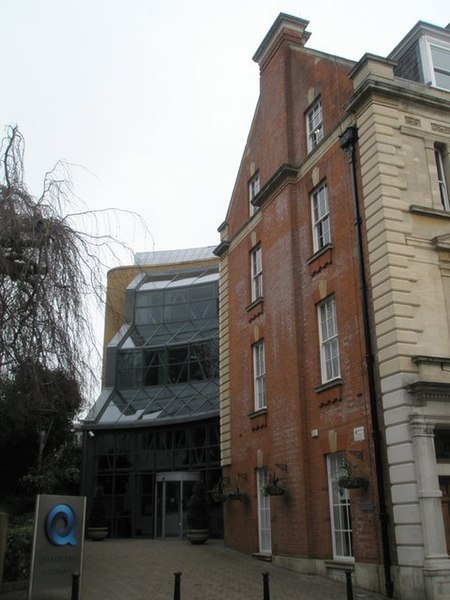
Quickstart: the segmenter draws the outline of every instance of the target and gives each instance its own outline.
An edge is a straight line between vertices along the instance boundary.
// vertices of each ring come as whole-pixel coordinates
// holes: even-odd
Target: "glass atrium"
[[[204,249],[211,261],[198,261],[191,250],[174,259],[173,253],[148,253],[139,256],[144,265],[125,290],[124,321],[106,349],[104,386],[100,395],[84,421],[83,493],[91,498],[96,487],[101,484],[106,497],[111,537],[147,536],[156,537],[183,537],[185,528],[185,508],[195,481],[202,480],[209,491],[220,477],[219,429],[218,286],[218,269],[210,249]],[[211,505],[211,534],[222,534],[221,508]],[[171,264],[161,265],[165,260],[173,260]]]

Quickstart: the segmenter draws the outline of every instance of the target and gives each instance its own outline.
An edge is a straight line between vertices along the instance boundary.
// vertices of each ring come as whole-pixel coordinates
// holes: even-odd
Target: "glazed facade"
[[[134,265],[109,272],[105,336],[104,385],[100,396],[84,421],[85,437],[84,493],[91,497],[96,486],[101,485],[107,499],[110,534],[115,537],[147,536],[154,537],[183,537],[186,529],[186,505],[195,481],[202,480],[209,489],[220,478],[219,433],[218,276],[217,261],[209,248],[138,254]],[[222,527],[220,511],[211,506],[211,531],[220,536]]]

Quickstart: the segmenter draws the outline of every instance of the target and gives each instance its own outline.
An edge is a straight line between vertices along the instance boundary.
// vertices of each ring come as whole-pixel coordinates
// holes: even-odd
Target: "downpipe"
[[[356,161],[356,143],[358,139],[357,127],[348,127],[339,139],[341,148],[347,153],[350,166],[354,207],[354,219],[357,249],[362,310],[366,354],[366,358],[373,439],[380,519],[380,528],[381,532],[386,595],[392,599],[394,588],[391,573],[391,556],[389,539],[388,516],[386,508],[386,498],[384,484],[384,477],[381,444],[381,434],[379,425],[376,386],[375,359],[370,322],[369,300],[367,286],[361,226],[362,224],[357,184]]]

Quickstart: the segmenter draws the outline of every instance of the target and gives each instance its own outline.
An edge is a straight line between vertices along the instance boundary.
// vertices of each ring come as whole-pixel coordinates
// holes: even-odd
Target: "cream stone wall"
[[[426,100],[427,88],[399,80],[390,88],[390,65],[370,59],[358,69],[354,80],[356,96],[360,85],[372,89],[363,100],[353,105],[358,132],[362,183],[375,328],[392,499],[393,525],[398,566],[395,571],[396,587],[402,598],[450,598],[450,563],[447,556],[433,438],[434,426],[450,426],[450,398],[429,397],[425,400],[411,392],[418,381],[450,383],[450,371],[429,357],[450,357],[449,260],[450,213],[444,213],[440,200],[434,153],[434,143],[450,145],[450,125],[449,94],[430,90]],[[412,360],[416,356],[428,357],[421,360]]]
[[[229,330],[228,268],[228,257],[225,256],[220,262],[219,273],[220,273],[219,284],[219,323],[220,345],[220,419],[221,463],[223,467],[231,464],[231,403],[230,380],[230,353]]]

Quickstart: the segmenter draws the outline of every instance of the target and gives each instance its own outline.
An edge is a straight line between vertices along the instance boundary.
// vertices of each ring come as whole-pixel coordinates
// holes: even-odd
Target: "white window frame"
[[[338,338],[335,296],[330,296],[319,304],[317,308],[318,314],[320,349],[321,373],[322,383],[326,383],[340,377],[340,367]]]
[[[266,393],[265,370],[264,344],[264,340],[260,340],[252,345],[253,359],[254,391],[254,405],[255,411],[266,408]]]
[[[263,297],[263,283],[262,260],[262,254],[261,245],[259,245],[253,249],[251,253],[251,274],[252,278],[251,285],[251,298],[252,302],[253,302]]]
[[[327,183],[321,183],[311,194],[311,210],[313,234],[313,244],[314,252],[318,251],[331,242],[331,236],[329,208]]]
[[[323,117],[321,100],[319,97],[308,111],[306,115],[307,138],[308,152],[309,152],[320,143],[324,136],[323,123]]]
[[[450,60],[450,45],[441,40],[426,36],[420,37],[420,47],[425,83],[434,87],[438,87],[442,89],[450,90],[450,80],[449,85],[443,86],[438,85],[436,78],[436,72],[440,73],[442,72],[445,76],[450,78],[450,67],[446,69],[435,67],[433,55],[433,48],[444,52],[449,55]]]
[[[354,562],[353,549],[352,530],[351,511],[349,490],[340,487],[338,481],[340,477],[346,474],[344,467],[345,461],[345,453],[340,452],[327,455],[327,466],[331,529],[333,554],[333,559],[343,561]]]
[[[270,504],[270,496],[265,493],[265,488],[268,482],[268,472],[267,467],[257,468],[257,488],[258,510],[258,521],[259,553],[265,555],[272,555],[271,525]]]
[[[443,147],[439,145],[435,145],[434,151],[435,155],[436,166],[440,197],[444,210],[450,211],[450,201],[449,192],[446,179],[445,163],[444,158],[444,151]]]
[[[252,201],[260,191],[260,180],[259,171],[257,171],[252,177],[249,181],[248,187],[249,191],[249,212],[250,216],[253,216],[259,208],[252,204]]]

